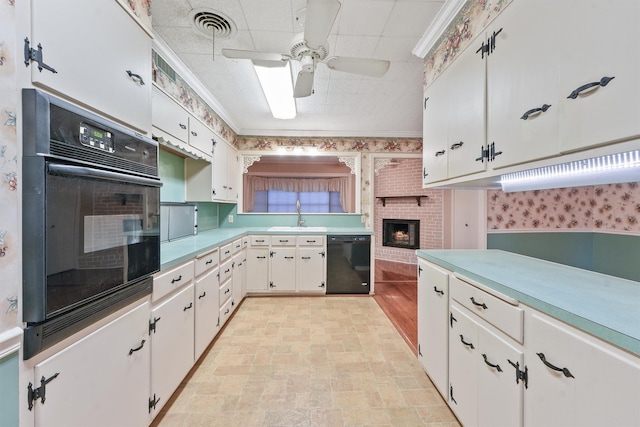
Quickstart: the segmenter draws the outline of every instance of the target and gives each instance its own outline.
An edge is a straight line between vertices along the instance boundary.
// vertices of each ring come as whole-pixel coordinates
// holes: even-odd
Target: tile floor
[[[459,424],[419,365],[415,356],[372,297],[327,297],[261,297],[247,298],[226,327],[189,375],[152,425],[161,427],[184,426],[427,426],[453,427]]]

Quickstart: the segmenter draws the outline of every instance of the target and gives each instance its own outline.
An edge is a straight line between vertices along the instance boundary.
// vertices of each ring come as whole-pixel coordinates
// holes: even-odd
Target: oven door
[[[25,300],[25,320],[29,322],[39,322],[50,319],[117,292],[146,278],[160,269],[160,237],[159,216],[160,180],[152,179],[86,167],[45,161],[44,214],[44,262],[34,257],[32,270],[25,268],[26,286],[36,286],[31,291],[29,300]]]

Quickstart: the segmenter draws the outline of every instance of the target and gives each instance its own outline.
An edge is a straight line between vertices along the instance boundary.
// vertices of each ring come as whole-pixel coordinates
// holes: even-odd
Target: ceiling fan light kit
[[[231,49],[223,49],[222,53],[226,58],[237,59],[249,59],[253,61],[265,61],[288,62],[294,60],[299,62],[302,70],[298,74],[293,92],[293,98],[307,97],[313,94],[315,68],[318,63],[325,63],[328,68],[332,70],[374,77],[383,77],[390,65],[389,61],[384,60],[348,57],[332,57],[328,59],[329,51],[327,40],[342,4],[337,0],[307,0],[307,5],[304,14],[304,33],[299,34],[294,37],[289,55],[277,53]],[[263,85],[263,90],[267,91]]]

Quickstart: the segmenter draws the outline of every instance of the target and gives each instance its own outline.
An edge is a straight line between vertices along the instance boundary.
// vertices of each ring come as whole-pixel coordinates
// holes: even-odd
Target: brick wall
[[[409,197],[405,199],[387,199],[385,208],[380,200],[376,199],[374,210],[374,230],[376,237],[376,259],[406,264],[417,264],[416,250],[382,246],[382,219],[420,219],[420,249],[443,249],[443,190],[422,190],[422,159],[418,158],[412,159],[397,159],[398,165],[388,165],[381,169],[374,179],[374,187],[375,197],[388,196],[409,196],[424,195],[428,198],[421,198],[421,206],[417,205],[415,198]]]

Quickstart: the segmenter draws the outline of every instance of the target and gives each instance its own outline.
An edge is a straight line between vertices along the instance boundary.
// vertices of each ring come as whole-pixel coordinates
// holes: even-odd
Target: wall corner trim
[[[423,59],[425,58],[429,51],[433,48],[446,29],[468,0],[447,0],[423,35],[418,42],[412,51],[414,55]]]

